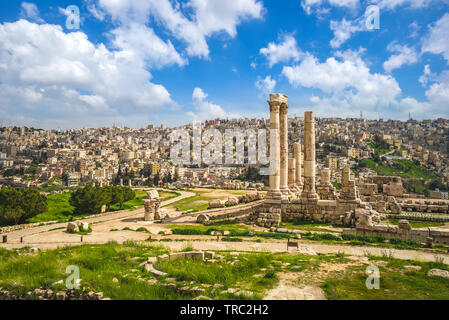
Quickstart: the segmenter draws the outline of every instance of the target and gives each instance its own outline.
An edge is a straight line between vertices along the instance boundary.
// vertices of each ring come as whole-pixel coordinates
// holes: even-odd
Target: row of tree
[[[0,188],[0,225],[13,225],[25,223],[27,219],[31,218],[48,210],[47,198],[38,191],[33,189],[17,188],[7,188]]]
[[[78,189],[72,193],[69,202],[75,209],[74,210],[73,215],[86,214],[93,214],[100,213],[103,205],[106,205],[108,212],[112,205],[119,204],[121,210],[123,207],[123,203],[132,200],[136,197],[136,193],[129,187],[113,186],[95,187],[90,184]]]

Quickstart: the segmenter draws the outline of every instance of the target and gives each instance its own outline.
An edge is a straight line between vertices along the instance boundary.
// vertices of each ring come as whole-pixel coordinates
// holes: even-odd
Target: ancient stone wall
[[[421,229],[412,228],[407,220],[400,220],[398,226],[392,225],[377,224],[368,219],[356,223],[356,228],[351,230],[345,230],[344,233],[371,236],[381,236],[388,239],[397,238],[404,240],[414,241],[424,243],[428,243],[449,245],[449,230],[446,229],[430,227]]]

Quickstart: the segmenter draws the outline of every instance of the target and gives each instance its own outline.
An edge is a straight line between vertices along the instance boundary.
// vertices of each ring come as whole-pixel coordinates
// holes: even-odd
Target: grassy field
[[[409,221],[410,224],[412,228],[419,228],[436,227],[440,227],[445,225],[448,223],[442,222],[429,222],[413,221]],[[393,219],[388,219],[384,221],[387,224],[399,225],[399,220]]]
[[[367,276],[365,272],[366,266],[350,267],[342,276],[325,280],[322,287],[328,299],[337,300],[440,300],[449,300],[449,279],[438,277],[431,277],[427,275],[428,271],[433,268],[443,269],[449,271],[449,267],[444,264],[436,262],[421,262],[382,257],[370,257],[370,262],[374,263],[381,261],[387,262],[385,266],[379,265],[380,277],[380,289],[367,290],[365,283]],[[416,266],[419,270],[411,268],[405,266]]]
[[[71,192],[67,192],[61,194],[47,195],[48,211],[38,215],[28,220],[29,223],[38,222],[55,221],[64,222],[69,220],[72,215],[74,208],[69,203]],[[136,190],[136,197],[132,200],[128,201],[123,204],[123,210],[134,210],[143,207],[142,199],[146,198],[146,192],[141,190]],[[171,199],[180,195],[178,192],[160,191],[159,195],[165,200]],[[119,204],[111,205],[111,211],[116,211],[120,210]],[[77,215],[76,218],[83,218],[92,214],[88,214]]]
[[[195,189],[190,191],[196,193],[196,195],[191,197],[186,198],[165,206],[166,207],[174,208],[178,208],[178,211],[183,211],[196,212],[206,210],[208,209],[208,201],[216,199],[226,199],[230,196],[239,196],[251,192],[247,190],[226,190],[216,189]],[[266,192],[263,191],[259,193],[265,194]]]
[[[363,159],[358,163],[369,168],[375,171],[380,175],[385,176],[400,176],[406,178],[416,178],[429,180],[437,178],[436,174],[429,172],[425,167],[418,165],[414,164],[414,162],[410,160],[406,160],[400,159],[393,160],[395,166],[386,166],[376,162],[371,159]]]
[[[123,244],[111,243],[99,245],[86,245],[48,250],[30,253],[27,248],[15,250],[0,249],[0,286],[18,295],[22,295],[37,288],[51,288],[55,291],[65,290],[64,284],[55,284],[61,280],[65,281],[68,276],[65,272],[67,266],[78,266],[80,271],[81,285],[80,290],[86,291],[103,292],[105,296],[114,299],[192,299],[196,295],[163,287],[170,282],[178,288],[194,286],[205,290],[201,295],[214,299],[261,299],[287,275],[294,280],[291,285],[308,285],[322,288],[324,295],[329,299],[345,300],[374,299],[449,299],[449,279],[427,276],[428,271],[433,268],[449,270],[448,266],[438,262],[423,262],[399,260],[392,257],[376,257],[368,256],[369,261],[365,262],[355,261],[342,254],[314,255],[258,252],[241,253],[237,256],[226,251],[216,251],[215,264],[196,260],[165,260],[155,263],[156,268],[167,273],[167,277],[161,277],[157,281],[138,264],[149,258],[170,252],[166,247],[144,243],[127,242]],[[366,270],[367,265],[378,265],[380,272],[380,289],[368,290],[365,285],[367,277]],[[238,289],[236,293],[227,292],[228,287]]]

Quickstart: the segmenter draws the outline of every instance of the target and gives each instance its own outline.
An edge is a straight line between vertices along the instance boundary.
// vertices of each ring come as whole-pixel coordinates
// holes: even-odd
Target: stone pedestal
[[[352,177],[351,170],[349,166],[345,166],[342,172],[342,185],[340,195],[340,199],[345,200],[356,200],[359,198],[357,189],[355,184],[355,180]]]
[[[321,200],[335,200],[337,197],[335,188],[331,183],[330,177],[331,175],[330,169],[325,168],[321,170],[321,181],[319,187],[317,188],[317,192]]]

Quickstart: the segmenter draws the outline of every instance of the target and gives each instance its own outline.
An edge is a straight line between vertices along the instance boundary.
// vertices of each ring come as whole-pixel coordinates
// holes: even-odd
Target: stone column
[[[145,211],[144,217],[144,221],[153,221],[154,219],[154,210],[153,201],[148,199],[143,199]]]
[[[315,181],[315,169],[316,165],[315,160],[315,124],[313,112],[307,111],[304,116],[304,186],[302,196],[302,198],[307,199],[318,199],[318,196],[316,192]]]
[[[330,181],[330,169],[326,168],[323,168],[321,171],[321,181],[320,185],[325,186],[327,186],[331,184]]]
[[[280,189],[283,195],[289,195],[288,178],[288,119],[287,114],[289,105],[283,102],[280,107]]]
[[[288,163],[288,186],[290,191],[293,192],[296,190],[296,159],[294,158],[289,158]]]
[[[270,188],[267,194],[267,199],[281,199],[280,184],[280,152],[279,129],[279,117],[280,107],[281,103],[279,94],[270,94],[270,99],[268,103],[270,107],[270,137],[273,136],[275,141],[270,141],[270,168],[271,170],[269,180]]]
[[[301,150],[301,143],[297,142],[293,144],[293,154],[295,161],[295,167],[296,173],[295,178],[296,176],[295,184],[298,191],[300,191],[300,189],[302,185],[302,170],[301,165],[302,167]]]
[[[161,202],[159,199],[154,205],[154,218],[155,220],[159,220],[161,219],[160,212],[160,206]]]

